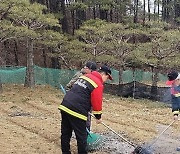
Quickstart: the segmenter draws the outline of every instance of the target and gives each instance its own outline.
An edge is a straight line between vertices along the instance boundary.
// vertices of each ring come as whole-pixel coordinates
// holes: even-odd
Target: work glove
[[[102,119],[96,119],[96,123],[99,124],[102,122]]]
[[[176,120],[178,120],[178,115],[174,115],[173,119]]]

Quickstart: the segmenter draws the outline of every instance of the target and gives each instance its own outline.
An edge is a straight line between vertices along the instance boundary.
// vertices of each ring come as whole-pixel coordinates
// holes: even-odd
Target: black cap
[[[97,68],[96,63],[95,63],[91,61],[87,62],[85,66],[89,68],[90,70],[95,71]]]
[[[169,81],[171,81],[175,80],[178,76],[179,75],[178,72],[174,71],[170,71],[172,72],[169,72],[167,76]]]
[[[110,80],[112,80],[111,72],[110,68],[106,65],[104,65],[99,68],[99,69],[101,72],[105,72],[109,77]]]

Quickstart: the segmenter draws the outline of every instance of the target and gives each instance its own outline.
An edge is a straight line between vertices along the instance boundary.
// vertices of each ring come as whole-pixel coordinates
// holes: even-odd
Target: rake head
[[[147,150],[149,149],[141,146],[137,146],[132,153],[133,154],[154,154],[149,150]]]
[[[104,142],[104,140],[102,136],[98,134],[94,133],[89,133],[88,136],[87,141],[87,145],[88,151],[94,151],[99,150]]]

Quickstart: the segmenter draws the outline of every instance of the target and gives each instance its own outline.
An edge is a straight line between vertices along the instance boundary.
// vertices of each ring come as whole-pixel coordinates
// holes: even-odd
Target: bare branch
[[[25,27],[29,26],[25,23],[25,20],[22,21],[18,19],[15,21]]]
[[[18,38],[16,37],[11,37],[7,38],[3,37],[5,38],[0,38],[0,41],[1,43],[8,40]]]
[[[91,42],[86,39],[86,38],[81,36],[84,41],[88,44],[91,44]]]
[[[61,59],[67,68],[72,69],[68,66],[70,65],[68,64],[63,56],[59,56],[60,59],[61,57]]]

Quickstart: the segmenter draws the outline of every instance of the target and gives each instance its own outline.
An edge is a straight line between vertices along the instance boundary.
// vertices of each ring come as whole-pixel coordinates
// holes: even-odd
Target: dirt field
[[[0,96],[0,102],[1,106],[0,111],[0,153],[7,154],[60,154],[60,116],[57,108],[63,98],[63,94],[59,90],[46,86],[39,86],[34,89],[29,89],[22,86],[14,85],[7,85],[2,87],[4,91]],[[142,145],[144,142],[148,144],[164,129],[172,122],[172,116],[171,109],[157,102],[153,102],[146,100],[137,100],[120,98],[115,96],[105,95],[103,106],[103,122],[108,125],[131,142]],[[99,133],[107,139],[102,149],[91,153],[96,154],[106,154],[110,153],[114,154],[129,153],[134,149],[133,147],[124,142],[102,125],[96,125],[93,119],[92,128],[93,132]],[[180,144],[178,122],[176,122],[168,131],[164,133],[160,139],[153,146],[151,150],[155,153],[166,154],[176,154],[176,147]],[[75,139],[72,139],[72,153],[76,154],[76,144]]]

